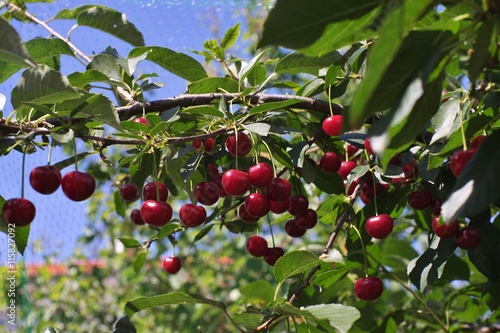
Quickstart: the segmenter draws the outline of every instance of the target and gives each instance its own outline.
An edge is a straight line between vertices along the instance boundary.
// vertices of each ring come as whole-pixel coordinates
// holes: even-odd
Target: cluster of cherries
[[[87,199],[94,193],[96,185],[94,178],[88,173],[77,171],[72,171],[66,174],[62,177],[60,170],[56,167],[52,165],[36,166],[31,172],[29,178],[30,183],[33,189],[38,192],[46,195],[54,193],[60,186],[65,194],[71,201],[83,201]],[[23,198],[13,198],[9,199],[3,204],[2,215],[5,222],[20,227],[29,225],[35,219],[36,209],[33,203],[30,200]]]

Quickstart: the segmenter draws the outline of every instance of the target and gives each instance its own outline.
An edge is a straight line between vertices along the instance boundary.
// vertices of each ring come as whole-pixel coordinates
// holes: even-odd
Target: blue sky
[[[146,45],[151,46],[163,46],[180,52],[184,52],[202,61],[188,50],[201,50],[204,41],[213,38],[221,39],[225,30],[241,20],[242,30],[246,29],[239,10],[245,7],[246,1],[181,1],[139,1],[135,0],[111,1],[98,0],[91,3],[107,6],[126,14],[127,18],[143,33]],[[30,244],[24,255],[25,262],[41,262],[45,255],[55,254],[56,258],[64,259],[72,254],[78,237],[83,233],[87,220],[85,202],[73,202],[67,199],[60,189],[52,195],[44,196],[34,191],[29,185],[28,179],[29,171],[37,166],[46,164],[48,151],[40,151],[27,157],[25,180],[25,197],[32,201],[37,208],[37,213],[31,229]],[[79,27],[71,34],[71,40],[87,54],[102,52],[109,45],[115,47],[122,56],[126,56],[132,47],[109,35],[84,27]],[[20,196],[22,155],[15,152],[0,158],[0,194],[6,199]],[[148,99],[174,96],[180,94],[185,90],[187,83],[147,62],[140,67],[146,72],[156,72],[161,76],[157,79],[165,83],[165,87],[157,91]],[[71,9],[89,2],[69,0],[40,5],[28,3],[28,11],[43,20],[49,19],[59,11],[66,8]],[[37,37],[48,37],[47,31],[33,24],[13,24],[25,41]],[[0,85],[0,92],[6,96],[8,101],[4,111],[4,116],[13,111],[9,101],[10,92],[19,78],[19,74]],[[77,70],[84,71],[83,65],[69,57],[64,57],[62,71],[66,75]],[[48,24],[64,36],[73,25],[75,21],[53,21]],[[60,150],[55,149],[52,159],[53,163],[68,158]],[[6,247],[1,246],[0,251],[0,262],[4,262],[7,257],[5,252]],[[6,243],[6,236],[2,233],[0,237],[0,243]],[[71,171],[73,167],[69,167],[62,172]]]

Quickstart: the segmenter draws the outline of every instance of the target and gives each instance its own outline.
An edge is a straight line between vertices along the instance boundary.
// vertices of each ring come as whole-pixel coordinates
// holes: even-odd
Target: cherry
[[[338,136],[342,134],[343,120],[343,116],[341,115],[333,115],[328,117],[324,120],[322,124],[322,128],[325,133],[330,136]]]
[[[212,181],[216,184],[219,189],[223,189],[221,181],[222,177],[222,173],[220,173],[218,167],[215,165],[211,163],[208,164],[209,172],[209,176]]]
[[[151,182],[147,184],[146,184],[143,189],[143,197],[144,201],[148,200],[152,200],[167,201],[168,197],[168,191],[166,187],[163,183],[159,182]],[[159,196],[157,196],[157,190],[158,188],[158,192]]]
[[[146,118],[142,117],[137,117],[139,118],[136,118],[132,121],[135,122],[139,123],[149,126],[148,122],[147,122]]]
[[[349,159],[350,159],[355,156],[358,151],[359,151],[359,148],[353,145],[349,144],[347,144],[346,147],[347,154]]]
[[[134,224],[139,225],[144,225],[145,223],[141,216],[140,210],[138,209],[134,209],[131,211],[130,218],[131,220]]]
[[[16,226],[21,227],[29,225],[34,219],[36,214],[36,208],[32,202],[24,198],[14,198],[6,201],[5,202],[2,209],[2,214],[3,218],[7,224],[12,224]]]
[[[211,152],[215,145],[215,139],[210,137],[211,138],[206,138],[208,139],[204,142],[204,146],[205,152]]]
[[[204,223],[207,215],[205,208],[191,203],[188,203],[181,206],[179,213],[179,218],[183,225],[187,227],[196,227]]]
[[[64,176],[61,181],[61,185],[63,192],[70,200],[77,201],[82,201],[87,199],[94,193],[96,185],[94,178],[90,174],[78,171],[71,171]]]
[[[348,176],[353,169],[357,166],[356,162],[352,161],[342,161],[339,169],[337,172],[343,179],[347,179]]]
[[[268,214],[271,208],[271,202],[268,197],[260,193],[251,193],[245,200],[244,206],[247,212],[252,216],[259,218],[264,216]]]
[[[289,236],[294,237],[301,237],[306,233],[306,229],[299,227],[294,219],[290,219],[292,220],[288,220],[285,224],[285,231]]]
[[[248,173],[238,170],[234,169],[230,169],[223,173],[221,182],[224,190],[229,194],[233,196],[240,196],[247,192],[251,185],[250,177]]]
[[[312,209],[308,209],[305,213],[295,216],[295,221],[298,226],[304,229],[312,229],[317,223],[318,218],[317,215],[316,211]]]
[[[303,195],[299,194],[296,195],[292,196],[290,202],[288,209],[287,209],[290,214],[294,216],[302,214],[306,212],[308,208],[309,204],[308,198]]]
[[[319,165],[322,170],[326,173],[333,173],[337,172],[340,169],[341,165],[341,158],[336,153],[332,152],[326,152],[321,158],[319,162]]]
[[[278,177],[273,179],[271,183],[266,189],[266,193],[268,197],[271,201],[284,201],[290,199],[292,191],[292,187],[289,181],[283,178]]]
[[[254,224],[260,219],[257,217],[253,216],[248,213],[246,209],[244,204],[239,207],[239,209],[238,214],[241,220],[248,224]]]
[[[274,266],[277,260],[283,256],[284,254],[284,250],[280,247],[270,247],[267,252],[264,256],[264,260],[267,261],[265,262],[271,266]]]
[[[168,203],[161,201],[151,200],[147,200],[143,202],[140,210],[142,219],[148,224],[157,227],[162,227],[170,222],[173,213],[172,208]]]
[[[192,147],[196,149],[199,149],[200,148],[202,144],[202,140],[198,139],[193,141],[192,142]]]
[[[443,198],[437,198],[432,202],[431,207],[432,213],[436,216],[440,215],[441,213],[441,207],[443,203]]]
[[[472,250],[479,246],[481,235],[480,230],[475,227],[470,226],[466,226],[455,233],[454,238],[455,236],[455,242],[459,248],[467,250]]]
[[[196,184],[194,188],[193,194],[196,199],[200,204],[207,205],[213,205],[219,200],[220,196],[220,190],[215,182],[201,182]]]
[[[237,132],[237,137],[235,133],[233,133],[228,136],[225,143],[226,149],[231,155],[236,156],[236,151],[239,157],[245,156],[251,151],[252,147],[252,142],[249,136],[242,132]]]
[[[272,166],[265,162],[261,162],[253,166],[248,169],[248,173],[251,181],[251,185],[257,188],[265,188],[270,185],[274,177],[274,172]]]
[[[275,213],[276,214],[281,214],[285,212],[286,212],[290,205],[291,199],[291,198],[286,199],[288,200],[280,201],[271,201],[271,212]]]
[[[368,234],[372,237],[378,239],[382,239],[388,236],[392,232],[394,223],[392,218],[387,214],[382,214],[374,216],[367,219],[365,224],[365,228]]]
[[[457,220],[452,221],[448,224],[444,223],[440,224],[440,217],[436,215],[433,219],[432,224],[432,228],[434,232],[438,237],[443,238],[447,238],[452,237],[456,234],[459,229],[459,224]]]
[[[374,197],[379,195],[388,189],[388,184],[377,183],[373,184],[371,177],[368,177],[368,179],[362,182],[361,185],[361,194],[365,196],[368,201],[373,200]]]
[[[267,241],[263,237],[254,235],[248,238],[246,246],[247,250],[252,256],[257,257],[262,257],[267,254],[268,250],[268,245]]]
[[[453,174],[458,178],[461,174],[462,170],[469,161],[473,156],[477,150],[478,149],[471,149],[467,150],[464,150],[455,152],[451,157],[450,160],[450,168]]]
[[[370,155],[374,155],[373,148],[372,150],[370,139],[368,136],[364,141],[364,145],[365,149],[368,153]]]
[[[369,276],[371,277],[365,277],[358,279],[355,283],[354,288],[354,292],[357,297],[362,300],[367,301],[378,299],[381,295],[384,289],[382,281],[377,277]]]
[[[413,158],[411,161],[402,167],[405,179],[409,180],[410,179],[416,178],[416,177],[418,173],[418,166],[415,161]]]
[[[182,263],[179,257],[166,257],[163,262],[163,266],[166,272],[170,274],[175,274],[179,272],[182,266]]]
[[[423,190],[419,191],[415,191],[409,194],[408,201],[408,205],[414,209],[418,210],[422,210],[427,208],[431,206],[433,201],[432,200],[432,193],[428,190]]]
[[[139,195],[139,191],[137,187],[132,183],[124,183],[120,188],[120,194],[123,199],[128,202],[129,202],[133,201],[137,199]]]
[[[480,135],[476,137],[471,141],[470,147],[471,149],[475,149],[479,148],[480,145],[486,140],[487,136],[485,135]]]
[[[347,191],[347,195],[350,196],[354,193],[355,188],[361,183],[361,178],[357,178],[353,180],[352,181]],[[347,181],[344,181],[345,188],[347,185]]]
[[[56,191],[60,187],[62,177],[60,172],[58,168],[54,166],[49,165],[35,167],[31,172],[29,179],[31,186],[38,192],[42,194],[50,194]]]

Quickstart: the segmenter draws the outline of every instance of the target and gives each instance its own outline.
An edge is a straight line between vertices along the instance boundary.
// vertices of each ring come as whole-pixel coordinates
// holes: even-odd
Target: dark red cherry
[[[291,196],[292,191],[292,187],[289,181],[283,178],[278,177],[273,179],[271,183],[266,189],[266,193],[268,197],[271,201],[283,201],[288,200]]]
[[[163,262],[163,266],[166,272],[170,274],[175,274],[179,272],[182,266],[182,263],[179,257],[166,257]]]
[[[481,234],[479,229],[475,227],[470,226],[466,226],[455,233],[454,238],[455,236],[455,242],[459,248],[467,250],[472,250],[479,246],[481,237]]]
[[[152,200],[167,201],[168,197],[168,191],[166,187],[163,183],[159,182],[150,182],[145,185],[143,189],[143,199],[144,201],[148,200]]]
[[[172,217],[173,212],[171,207],[168,203],[161,201],[151,200],[147,200],[142,203],[141,209],[141,217],[146,223],[155,227],[162,227],[169,223]]]
[[[427,208],[431,206],[432,204],[432,193],[428,190],[421,190],[419,191],[415,191],[409,194],[408,201],[408,205],[414,209],[418,210],[422,210]]]
[[[298,226],[304,229],[310,229],[314,228],[317,223],[318,218],[317,215],[316,211],[312,209],[308,209],[305,213],[295,216],[295,221]]]
[[[179,211],[179,218],[183,225],[187,227],[196,227],[204,223],[207,215],[205,208],[191,203],[186,204],[182,205]]]
[[[392,232],[394,223],[392,218],[387,214],[382,214],[375,216],[373,216],[367,219],[365,224],[365,228],[368,234],[372,237],[378,239],[382,239],[388,236]]]
[[[35,167],[31,172],[29,179],[32,187],[38,192],[42,194],[50,194],[56,191],[60,187],[62,177],[60,172],[58,168],[54,166],[49,165]]]
[[[18,227],[28,226],[34,220],[36,213],[36,208],[32,202],[24,198],[14,198],[12,199],[8,199],[4,204],[2,210],[2,214],[3,218],[7,224],[12,224]]]
[[[286,199],[288,200],[280,201],[271,201],[271,212],[275,213],[276,214],[281,214],[285,212],[286,212],[290,205],[291,199],[291,198]]]
[[[265,262],[271,266],[274,266],[277,260],[283,256],[284,254],[284,250],[280,247],[270,247],[267,252],[264,256],[264,260],[267,261]]]
[[[213,205],[219,200],[220,196],[220,190],[215,182],[201,182],[196,184],[193,191],[194,196],[199,203],[205,205]]]
[[[268,250],[268,245],[267,240],[260,236],[251,236],[247,241],[246,247],[248,252],[253,256],[256,257],[262,257],[267,254]]]
[[[139,225],[144,225],[145,223],[140,214],[140,210],[138,209],[134,209],[131,211],[130,218],[131,220],[134,224]]]
[[[265,188],[270,185],[274,177],[274,171],[271,165],[264,162],[262,162],[252,166],[248,169],[248,173],[251,181],[251,185],[257,188]]]
[[[306,233],[306,229],[299,227],[294,219],[290,219],[292,220],[288,220],[285,224],[285,232],[290,236],[296,238],[301,237]]]
[[[371,277],[365,277],[358,279],[355,283],[354,288],[354,292],[357,297],[362,300],[367,301],[375,300],[379,298],[383,292],[384,288],[382,281],[377,277],[369,276]]]
[[[258,218],[262,217],[266,215],[270,212],[271,206],[271,202],[268,197],[260,193],[252,193],[245,199],[245,203],[244,203],[246,211],[252,216]]]
[[[448,224],[442,223],[440,225],[440,217],[436,215],[433,219],[432,224],[432,228],[434,232],[438,237],[443,238],[447,238],[452,237],[456,234],[459,229],[459,224],[457,220],[452,221]]]
[[[319,162],[319,165],[322,170],[326,173],[335,173],[340,169],[341,165],[341,158],[336,153],[332,152],[326,152],[321,158]]]
[[[242,132],[237,132],[237,136],[233,133],[228,136],[225,143],[226,149],[231,155],[236,156],[236,155],[240,156],[245,156],[251,151],[252,147],[252,142],[249,136]]]
[[[306,212],[308,208],[309,204],[308,198],[306,196],[299,194],[298,194],[291,197],[290,202],[288,209],[289,213],[294,216],[302,214]]]
[[[123,199],[128,202],[130,202],[136,200],[139,196],[139,191],[137,187],[132,183],[124,183],[120,188],[120,194]]]
[[[96,185],[94,178],[90,174],[78,171],[71,171],[64,176],[61,181],[61,185],[63,192],[70,200],[77,201],[82,201],[87,199],[94,193]]]
[[[238,214],[241,220],[248,224],[256,224],[259,219],[260,218],[251,215],[247,212],[244,204],[239,207]]]
[[[250,177],[246,172],[234,169],[230,169],[225,172],[222,177],[222,185],[224,190],[229,194],[233,196],[240,196],[246,193],[249,189],[251,185]]]

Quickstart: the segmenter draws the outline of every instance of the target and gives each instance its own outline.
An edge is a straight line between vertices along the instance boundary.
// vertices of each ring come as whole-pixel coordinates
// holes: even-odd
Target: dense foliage
[[[111,34],[132,45],[127,56],[105,46],[100,54],[89,56],[27,11],[23,1],[2,1],[3,17],[0,21],[0,83],[20,72],[19,82],[9,96],[14,112],[0,115],[0,155],[23,153],[27,159],[36,150],[66,149],[71,156],[55,163],[54,178],[45,170],[37,181],[29,169],[24,176],[37,191],[47,194],[61,186],[69,200],[88,201],[94,234],[86,235],[86,241],[101,239],[104,244],[99,265],[90,270],[75,264],[62,276],[53,277],[43,268],[35,279],[18,279],[33,304],[30,310],[21,294],[17,303],[24,306],[18,323],[38,329],[49,326],[62,331],[106,331],[118,320],[113,332],[348,332],[469,332],[498,330],[500,297],[500,203],[499,58],[500,3],[496,0],[466,1],[278,0],[265,20],[253,59],[231,57],[231,48],[240,36],[240,24],[229,29],[221,40],[209,40],[194,54],[179,53],[163,47],[145,45],[141,32],[115,9],[91,5],[60,11],[53,19],[67,20]],[[7,234],[14,224],[17,250],[22,254],[26,248],[32,219],[29,198],[0,198],[1,228]],[[187,81],[186,94],[148,101],[144,93],[162,85],[156,74],[140,71],[142,61],[150,61]],[[23,42],[9,20],[34,22],[49,30],[53,36]],[[61,73],[60,55],[70,55],[85,64],[79,72]],[[220,76],[210,76],[206,68],[219,63]],[[101,163],[89,163],[87,156],[98,154]],[[182,266],[166,261],[167,257],[179,258]],[[0,95],[0,110],[7,104],[7,96]],[[153,181],[165,184],[166,190],[154,185]],[[98,91],[104,85],[114,92]]]

